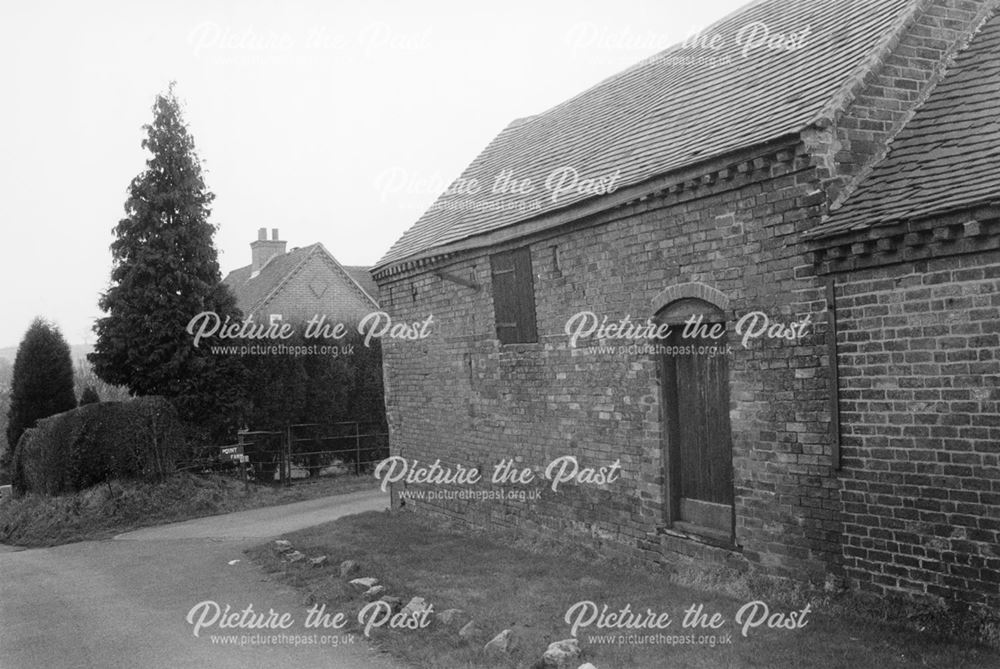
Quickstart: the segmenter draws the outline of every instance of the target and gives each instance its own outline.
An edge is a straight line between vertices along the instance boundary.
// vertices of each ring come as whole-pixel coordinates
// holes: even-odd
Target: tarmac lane
[[[403,665],[370,649],[363,637],[336,629],[305,628],[306,608],[298,593],[269,579],[243,556],[243,550],[268,538],[351,514],[388,508],[388,495],[379,491],[368,491],[136,530],[107,541],[74,543],[51,548],[21,550],[0,546],[0,669],[125,668],[129,669],[263,667],[354,669],[397,669]],[[205,602],[198,611],[223,612],[228,604],[231,614],[218,616],[216,624],[202,626],[197,637],[187,618],[192,609]],[[285,613],[289,627],[220,628],[220,623],[265,619],[272,623]],[[275,616],[236,615],[248,611]]]

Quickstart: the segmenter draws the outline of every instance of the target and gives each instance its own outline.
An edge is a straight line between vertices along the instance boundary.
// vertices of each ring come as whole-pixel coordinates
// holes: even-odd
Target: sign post
[[[235,462],[239,463],[241,477],[244,483],[245,490],[249,489],[246,467],[249,457],[244,454],[243,444],[224,447],[220,448],[220,460],[224,462]]]
[[[249,488],[247,473],[247,463],[250,457],[246,455],[240,455],[240,464],[241,476],[243,480],[245,492],[248,492]]]

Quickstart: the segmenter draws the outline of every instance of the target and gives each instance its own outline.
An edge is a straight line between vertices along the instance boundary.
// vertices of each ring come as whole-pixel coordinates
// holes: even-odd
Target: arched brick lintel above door
[[[651,312],[656,315],[665,307],[681,299],[698,299],[709,303],[724,312],[729,308],[730,299],[726,294],[716,288],[700,282],[688,282],[670,286],[657,294],[652,301]]]

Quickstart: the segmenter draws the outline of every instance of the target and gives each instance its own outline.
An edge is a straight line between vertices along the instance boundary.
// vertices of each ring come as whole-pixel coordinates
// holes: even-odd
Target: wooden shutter
[[[528,247],[491,255],[491,267],[495,321],[497,337],[503,344],[536,342],[537,338],[533,278],[530,251]]]

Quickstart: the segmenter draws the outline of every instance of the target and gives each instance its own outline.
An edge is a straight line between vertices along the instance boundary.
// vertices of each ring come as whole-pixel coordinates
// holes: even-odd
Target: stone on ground
[[[354,578],[349,583],[362,590],[367,590],[378,584],[378,579],[371,577]]]
[[[451,608],[437,613],[436,617],[437,621],[445,625],[451,625],[457,622],[462,617],[464,617],[464,613],[461,609]]]
[[[419,614],[426,610],[429,606],[424,598],[420,597],[414,597],[403,607],[402,612],[408,614]]]
[[[576,657],[580,654],[580,650],[578,640],[573,638],[563,640],[554,642],[550,644],[542,657],[542,662],[545,667],[552,667],[561,668],[567,666],[570,660]]]
[[[512,630],[508,629],[505,629],[498,634],[484,646],[484,651],[491,652],[509,653],[512,645]]]
[[[360,571],[360,567],[356,561],[352,560],[344,560],[340,565],[340,574],[341,578],[347,578],[354,575]]]
[[[363,593],[363,598],[369,601],[372,601],[376,599],[381,597],[386,590],[384,586],[380,585],[375,585]]]
[[[479,632],[478,628],[473,620],[471,620],[463,626],[459,631],[459,635],[461,638],[468,639],[474,636]]]

